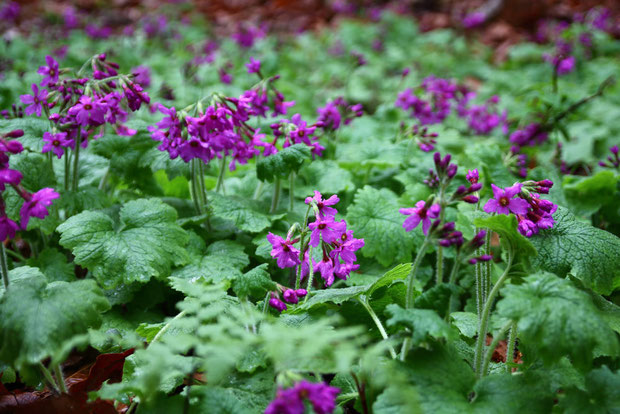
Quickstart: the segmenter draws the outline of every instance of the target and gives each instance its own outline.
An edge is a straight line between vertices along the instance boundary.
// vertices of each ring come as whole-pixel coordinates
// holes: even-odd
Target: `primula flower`
[[[42,149],[42,152],[45,153],[51,151],[60,159],[64,153],[65,148],[72,147],[74,144],[73,140],[67,138],[67,133],[63,132],[53,134],[49,132],[44,132],[43,136],[43,140],[45,144]]]
[[[21,172],[17,170],[13,170],[8,168],[0,169],[0,191],[4,191],[6,184],[14,185],[18,185],[21,181],[22,177],[23,177]]]
[[[422,230],[426,236],[431,225],[431,218],[437,218],[440,212],[440,208],[439,204],[434,204],[427,209],[425,201],[418,201],[414,208],[403,208],[398,211],[402,214],[408,215],[403,224],[403,228],[407,231],[411,231],[418,226],[421,221],[422,223]]]
[[[45,89],[40,90],[36,84],[32,84],[33,95],[21,95],[20,98],[21,102],[28,105],[25,109],[26,115],[31,115],[35,113],[40,116],[43,109],[43,105],[47,105],[46,100],[49,92]]]
[[[339,222],[335,222],[333,217],[324,217],[318,216],[314,222],[308,224],[308,226],[312,232],[310,237],[309,246],[318,247],[321,237],[325,243],[331,243],[339,238],[341,233],[346,230],[346,224],[343,220]]]
[[[269,305],[274,308],[281,312],[287,309],[287,308],[286,304],[279,299],[275,297],[271,297],[269,301]]]
[[[466,173],[466,178],[470,183],[474,184],[478,183],[479,177],[479,173],[477,169],[473,169],[475,170],[468,170],[467,175]]]
[[[273,247],[271,252],[271,256],[277,259],[277,265],[281,268],[293,267],[300,264],[299,255],[300,251],[292,246],[293,242],[287,238],[286,240],[270,232],[267,236],[268,241],[272,244]]]
[[[15,234],[19,227],[14,221],[10,219],[6,216],[2,216],[0,219],[0,242],[4,242],[7,238],[12,239],[15,237]]]
[[[483,209],[486,213],[491,213],[495,212],[499,214],[505,214],[507,215],[511,213],[523,215],[527,213],[529,205],[527,201],[520,198],[512,198],[521,191],[521,184],[517,183],[511,187],[509,187],[504,190],[492,184],[491,184],[493,191],[493,198],[487,201]]]
[[[51,188],[44,188],[31,195],[31,199],[23,203],[20,212],[20,217],[22,229],[26,229],[30,217],[37,217],[41,219],[45,218],[49,213],[47,209],[52,203],[52,200],[59,198],[61,196]]]
[[[261,68],[261,64],[260,60],[255,59],[252,57],[250,57],[250,62],[245,65],[247,68],[249,74],[250,74],[254,73],[259,74]]]
[[[336,406],[336,398],[340,391],[340,388],[332,387],[323,382],[317,383],[313,383],[303,380],[296,383],[293,387],[286,390],[282,389],[278,389],[276,397],[265,410],[264,414],[305,414],[304,398],[308,400],[316,414],[332,414]]]
[[[304,200],[306,204],[311,204],[313,200],[316,204],[319,211],[319,215],[323,217],[328,216],[334,217],[337,213],[336,208],[328,207],[336,204],[340,201],[338,195],[333,195],[327,199],[323,200],[321,192],[314,191],[314,197],[308,197]]]
[[[45,59],[46,59],[47,66],[42,66],[38,69],[37,73],[44,76],[40,86],[44,86],[56,84],[58,82],[59,72],[59,66],[57,61],[51,56],[47,55]]]
[[[104,117],[107,109],[98,101],[87,95],[83,95],[75,105],[69,109],[68,114],[75,117],[78,124],[84,126],[97,126],[101,125],[105,122]]]

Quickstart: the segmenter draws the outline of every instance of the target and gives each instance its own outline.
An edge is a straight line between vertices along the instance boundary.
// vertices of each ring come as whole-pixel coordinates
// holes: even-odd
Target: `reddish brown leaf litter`
[[[507,340],[500,340],[497,345],[494,351],[492,356],[491,361],[498,363],[506,363],[507,344]],[[515,347],[513,358],[513,362],[517,364],[522,364],[522,355],[520,351]],[[491,335],[487,335],[486,341],[486,345],[489,346],[493,340],[493,338]]]
[[[59,395],[46,388],[42,391],[29,391],[21,389],[10,391],[0,383],[0,413],[31,414],[47,413],[52,414],[116,414],[128,408],[122,404],[115,409],[113,402],[98,399],[92,402],[88,402],[88,392],[98,390],[105,381],[112,383],[121,381],[122,377],[123,367],[126,357],[133,353],[135,349],[130,349],[122,353],[112,353],[98,355],[94,364],[86,365],[66,378],[65,383],[70,393]]]

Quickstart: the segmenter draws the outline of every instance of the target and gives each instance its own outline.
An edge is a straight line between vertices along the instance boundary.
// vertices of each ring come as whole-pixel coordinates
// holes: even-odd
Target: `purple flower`
[[[30,217],[37,217],[41,219],[45,218],[49,213],[47,209],[52,203],[52,200],[59,198],[61,196],[51,188],[44,188],[31,195],[31,199],[23,203],[20,212],[20,216],[22,229],[26,229]]]
[[[89,96],[83,95],[75,105],[69,109],[68,114],[75,117],[78,124],[84,126],[98,126],[104,124],[104,117],[107,109],[97,100],[95,100]]]
[[[310,238],[309,245],[314,247],[318,247],[321,237],[324,242],[329,244],[340,237],[340,234],[346,230],[346,224],[343,220],[339,222],[335,222],[333,217],[328,216],[326,217],[317,216],[314,222],[308,224],[308,228],[312,231]]]
[[[486,17],[484,13],[482,12],[473,12],[468,14],[463,18],[462,23],[463,27],[469,29],[479,26],[485,21]]]
[[[473,169],[475,170],[468,170],[467,175],[466,173],[466,178],[469,182],[473,184],[478,183],[479,177],[479,173],[477,169]]]
[[[273,247],[271,253],[271,257],[277,257],[277,265],[281,268],[293,267],[300,264],[299,255],[300,251],[292,246],[293,242],[287,238],[286,240],[281,237],[269,232],[267,236],[268,241],[272,244]]]
[[[21,102],[28,105],[25,109],[26,115],[31,115],[35,113],[40,116],[43,109],[43,105],[47,104],[45,101],[48,95],[48,90],[44,89],[39,90],[38,86],[36,84],[32,84],[33,95],[21,95],[20,98]]]
[[[148,88],[151,83],[151,74],[150,70],[147,66],[141,65],[131,69],[131,72],[134,76],[133,81],[137,83],[144,88]]]
[[[303,400],[307,398],[316,414],[332,414],[336,406],[336,398],[340,391],[340,388],[332,387],[323,382],[313,383],[303,380],[296,383],[293,387],[286,390],[278,389],[276,397],[265,410],[265,414],[303,414],[305,409]]]
[[[49,132],[44,132],[43,136],[43,140],[45,144],[42,149],[42,152],[45,153],[51,151],[60,159],[64,153],[65,148],[71,147],[75,146],[73,140],[67,138],[67,133],[63,132],[53,134]]]
[[[314,193],[314,197],[308,197],[304,200],[306,204],[311,204],[313,200],[316,204],[319,211],[319,215],[324,217],[329,216],[333,217],[337,214],[337,210],[335,208],[329,207],[338,203],[339,199],[337,195],[333,195],[324,201],[320,192],[316,191]]]
[[[530,204],[525,200],[520,198],[512,198],[521,191],[521,184],[517,183],[511,187],[509,187],[504,190],[492,184],[491,184],[493,191],[493,198],[487,201],[484,207],[484,211],[488,213],[509,214],[511,213],[523,215],[527,213]]]
[[[6,184],[14,185],[18,185],[21,181],[22,177],[23,177],[21,172],[17,170],[13,170],[8,168],[0,169],[0,191],[4,191]]]
[[[281,312],[287,309],[287,308],[286,304],[276,297],[271,297],[269,301],[269,305],[274,308]]]
[[[123,88],[126,99],[129,107],[132,111],[136,111],[140,109],[142,103],[150,104],[150,98],[147,93],[145,93],[140,85],[136,83],[130,83],[129,85]]]
[[[398,211],[402,214],[408,215],[403,224],[403,228],[407,231],[411,231],[418,226],[421,221],[423,232],[426,236],[431,225],[431,218],[437,218],[440,212],[440,208],[439,204],[434,204],[427,209],[425,201],[418,201],[414,208],[403,208]]]
[[[319,273],[320,273],[325,282],[325,285],[329,287],[333,284],[334,280],[334,264],[332,259],[325,255],[324,255],[322,260],[319,262],[314,262],[314,270]]]
[[[299,301],[295,290],[292,289],[288,289],[283,292],[283,297],[285,302],[291,303],[293,304],[297,304],[298,302]]]
[[[258,74],[260,73],[261,65],[261,64],[260,60],[255,59],[252,57],[250,57],[250,62],[245,65],[247,68],[249,74],[255,73]]]
[[[47,55],[45,59],[46,59],[47,66],[42,66],[38,69],[37,73],[44,76],[40,86],[44,86],[56,84],[58,82],[59,72],[59,66],[57,61],[51,56]]]
[[[7,238],[12,239],[15,237],[15,234],[18,229],[18,225],[14,221],[10,219],[5,215],[0,217],[0,242],[4,242]]]

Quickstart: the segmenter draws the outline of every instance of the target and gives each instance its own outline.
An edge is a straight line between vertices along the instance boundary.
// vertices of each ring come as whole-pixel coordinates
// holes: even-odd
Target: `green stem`
[[[476,344],[474,365],[477,376],[480,377],[484,376],[484,372],[482,370],[482,360],[487,330],[490,311],[494,301],[495,297],[498,293],[504,282],[508,276],[511,268],[514,255],[512,249],[509,251],[508,262],[505,271],[494,286],[486,300],[482,313],[478,331],[478,336]]]
[[[363,299],[358,298],[358,300],[363,306],[367,311],[373,320],[375,324],[379,330],[383,339],[387,341],[389,338],[385,329],[379,318],[369,304],[365,295]],[[393,345],[389,345],[389,352],[393,359],[397,358],[396,350],[391,346]]]
[[[289,211],[292,211],[294,206],[294,187],[295,173],[291,172],[289,176]]]
[[[460,258],[458,253],[457,253],[449,278],[449,283],[452,284],[456,283],[456,280],[458,275],[458,271],[460,267]],[[450,314],[456,309],[457,298],[455,293],[451,293],[449,304],[447,313],[445,318],[449,318]]]
[[[67,390],[64,378],[60,364],[56,364],[55,366],[54,364],[54,373],[56,377],[56,380],[59,386],[61,392],[65,394],[67,393]]]
[[[6,256],[6,251],[3,243],[0,243],[0,270],[2,273],[2,277],[5,289],[8,290],[9,284],[8,268]]]
[[[513,321],[511,324],[510,329],[508,340],[506,356],[506,370],[509,374],[511,372],[511,368],[509,363],[513,363],[514,359],[514,354],[517,336],[517,323]]]
[[[74,155],[73,164],[73,179],[72,186],[73,184],[72,190],[77,192],[79,183],[79,155],[81,143],[81,127],[78,127],[77,132],[75,143]]]
[[[509,330],[512,324],[512,321],[510,321],[500,329],[500,330],[494,337],[492,342],[487,350],[484,360],[482,370],[482,376],[487,375],[491,358],[500,340],[502,340],[507,331]]]
[[[439,245],[437,247],[437,253],[436,276],[436,284],[439,285],[443,282],[443,246]],[[442,184],[442,186],[439,195],[440,210],[440,214],[439,218],[440,222],[440,225],[443,225],[445,220],[445,211],[446,207],[444,199],[444,194],[445,190]]]
[[[483,303],[484,305],[483,296],[483,277],[482,272],[483,274],[482,262],[478,261],[475,265],[475,277],[476,299],[476,306],[478,321],[480,321],[482,313]],[[481,256],[483,253],[482,247],[476,251],[476,255]],[[477,227],[474,234],[477,234],[481,230]]]
[[[182,311],[173,318],[172,320],[168,321],[156,335],[150,343],[149,345],[150,345],[160,339],[163,335],[170,327],[173,322],[184,316],[187,312],[188,311]]]
[[[426,250],[430,242],[429,233],[426,237],[422,245],[417,254],[407,279],[406,308],[408,309],[413,307],[414,299],[414,282],[420,263],[426,252]],[[404,361],[410,346],[411,338],[407,337],[403,342],[401,349],[400,358],[401,361]]]
[[[308,281],[307,288],[306,287],[307,294],[304,300],[305,303],[309,298],[312,286],[314,274],[312,261],[313,253],[313,249],[311,246],[309,249],[309,277]]]
[[[39,368],[48,384],[56,393],[60,392],[59,388],[49,370],[40,362],[39,363]]]
[[[126,412],[126,414],[132,414],[135,409],[136,405],[137,407],[137,402],[134,400],[133,400],[130,405]]]
[[[259,183],[256,188],[252,199],[255,200],[257,200],[260,196],[264,187],[264,183],[263,181],[259,181]]]
[[[64,179],[64,186],[65,190],[69,190],[70,167],[70,161],[69,152],[68,148],[65,148],[64,157],[65,166]]]
[[[414,291],[414,280],[420,264],[423,257],[430,242],[429,236],[427,236],[424,241],[417,254],[413,264],[410,272],[407,278],[406,308],[408,309],[413,307]]]
[[[191,176],[190,189],[190,195],[193,201],[196,212],[199,216],[201,213],[201,204],[199,198],[198,183],[197,178],[196,163],[197,159],[192,159],[190,162],[190,172]]]
[[[279,178],[275,178],[274,183],[274,190],[271,203],[270,214],[274,214],[277,209],[279,202],[281,187],[281,183]]]
[[[5,253],[6,253],[19,261],[24,263],[28,260],[26,258],[19,253],[14,251],[10,249],[5,249]]]
[[[224,177],[226,169],[226,158],[228,158],[224,155],[221,159],[220,161],[220,165],[216,186],[216,192],[221,192],[219,191],[225,192],[224,185]]]
[[[491,261],[487,261],[482,264],[483,273],[482,274],[483,278],[482,279],[482,300],[481,304],[485,303],[489,295],[489,291],[491,284]],[[491,238],[491,232],[488,228],[485,239],[485,254],[490,256]]]

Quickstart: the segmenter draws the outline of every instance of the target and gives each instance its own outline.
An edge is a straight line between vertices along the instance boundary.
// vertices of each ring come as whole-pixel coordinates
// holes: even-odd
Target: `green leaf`
[[[259,296],[264,295],[268,291],[276,289],[276,284],[272,281],[269,273],[267,270],[269,264],[262,264],[243,274],[233,281],[232,290],[237,294],[238,297],[246,297],[251,294],[255,294]]]
[[[513,248],[515,252],[527,256],[533,256],[537,253],[535,248],[527,238],[520,234],[517,228],[517,218],[513,215],[506,215],[501,214],[485,218],[478,218],[474,220],[474,224],[479,227],[487,228],[497,233],[501,236],[502,242],[504,245],[506,243]]]
[[[387,272],[373,283],[370,286],[366,292],[368,296],[372,296],[372,295],[376,290],[386,286],[390,287],[389,286],[400,281],[402,281],[407,278],[412,267],[412,263],[407,263],[403,264],[399,264],[392,269]]]
[[[37,267],[44,273],[48,281],[72,281],[76,280],[73,264],[67,262],[67,258],[64,254],[53,248],[48,248],[41,251],[38,256],[34,256],[28,259],[26,263],[28,266]]]
[[[610,355],[614,356],[618,354],[619,346],[614,332],[602,317],[587,294],[577,289],[568,281],[547,273],[527,276],[523,285],[508,285],[502,291],[504,298],[496,304],[498,315],[518,322],[519,339],[526,345],[532,348],[547,363],[557,362],[563,355],[569,355],[576,366],[584,366],[590,363],[596,354]]]
[[[226,196],[213,192],[209,192],[208,197],[214,215],[232,222],[238,229],[252,233],[258,233],[270,226],[271,222],[269,216],[257,210],[259,204],[255,201],[240,197],[232,196]]]
[[[579,213],[586,215],[595,213],[603,206],[612,203],[617,202],[617,186],[620,176],[611,171],[601,171],[590,177],[581,177],[570,175],[565,175],[562,185],[567,201],[577,208]]]
[[[315,307],[318,305],[327,303],[340,304],[356,297],[366,292],[368,288],[367,286],[353,286],[353,287],[329,289],[314,291],[309,299],[295,308],[296,311],[306,311]]]
[[[390,386],[378,396],[372,407],[374,414],[399,414],[403,413],[414,414],[422,414],[424,412],[420,406],[418,392],[416,388],[411,386],[405,386],[398,384],[401,386]]]
[[[473,405],[475,412],[516,414],[523,413],[550,413],[554,404],[555,393],[551,392],[548,385],[549,379],[537,372],[527,371],[521,375],[496,374],[484,377],[476,384],[475,389],[476,394]]]
[[[259,180],[272,182],[275,178],[284,178],[291,172],[297,172],[305,160],[310,158],[310,147],[304,144],[296,144],[283,149],[277,153],[266,157],[259,158],[256,165],[257,176]]]
[[[346,218],[356,237],[364,239],[365,244],[360,252],[366,257],[373,257],[384,266],[388,266],[396,261],[404,262],[410,259],[414,244],[414,235],[406,232],[402,226],[405,217],[398,212],[399,207],[396,195],[388,189],[379,190],[369,186],[365,186],[356,193],[353,204],[349,208]]]
[[[24,152],[10,156],[10,162],[11,168],[21,171],[23,175],[21,183],[27,190],[34,192],[46,187],[56,187],[56,179],[53,171],[46,156],[38,153],[33,153]]]
[[[330,160],[315,160],[302,168],[299,174],[307,179],[307,185],[304,187],[309,189],[303,192],[311,193],[316,190],[322,193],[336,194],[354,189],[355,187],[352,180],[352,174],[348,171],[340,167],[336,161]]]
[[[386,310],[391,317],[387,322],[388,326],[405,326],[409,328],[413,331],[412,338],[413,345],[418,345],[426,341],[430,338],[438,339],[440,338],[451,339],[453,336],[453,332],[449,324],[440,317],[436,312],[426,309],[404,309],[397,305],[393,304],[387,306]]]
[[[572,213],[564,208],[560,207],[553,216],[555,220],[554,228],[541,231],[539,235],[532,237],[531,240],[539,253],[533,262],[535,266],[547,271],[553,272],[562,277],[569,273],[581,280],[584,284],[600,294],[608,295],[616,288],[620,286],[620,268],[617,263],[620,256],[620,238],[608,232],[577,221]]]
[[[462,335],[468,338],[472,338],[477,334],[479,324],[478,317],[476,314],[469,312],[454,312],[450,314],[451,319],[454,321],[454,325],[458,328]]]
[[[201,279],[215,283],[221,282],[225,280],[235,280],[243,276],[242,271],[249,263],[249,259],[247,255],[244,251],[244,247],[230,240],[213,242],[207,249],[207,254],[197,263],[193,263],[173,272],[172,277],[179,278],[195,281]]]
[[[86,267],[93,272],[93,276],[108,289],[121,283],[146,282],[152,277],[163,279],[169,275],[172,265],[181,265],[188,261],[188,255],[184,248],[190,236],[176,223],[177,214],[173,208],[155,199],[141,199],[126,203],[120,210],[121,227],[115,230],[113,220],[102,212],[86,211],[70,218],[56,229],[61,233],[60,244],[65,247],[71,249],[75,257],[75,262]]]
[[[559,404],[565,414],[576,414],[587,413],[596,414],[617,413],[620,406],[620,371],[611,371],[607,366],[603,366],[588,373],[586,378],[585,390],[574,387],[565,390],[563,397]]]
[[[0,360],[9,363],[18,368],[31,364],[35,364],[48,357],[63,359],[61,354],[65,351],[65,344],[81,334],[85,334],[90,327],[98,327],[101,322],[100,313],[109,309],[109,304],[93,280],[81,280],[70,283],[62,281],[48,283],[44,275],[36,268],[25,266],[10,271],[11,283],[0,299]]]

